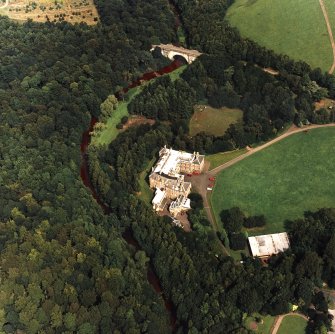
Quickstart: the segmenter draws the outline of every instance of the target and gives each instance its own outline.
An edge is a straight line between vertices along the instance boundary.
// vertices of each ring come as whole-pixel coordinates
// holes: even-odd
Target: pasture
[[[302,334],[306,333],[307,320],[299,316],[295,315],[288,315],[283,318],[278,331],[277,334],[286,334],[291,333],[298,334]]]
[[[243,114],[242,110],[238,109],[232,109],[224,107],[217,109],[209,106],[197,105],[194,107],[195,111],[191,118],[189,126],[190,130],[190,135],[193,136],[201,132],[217,136],[222,136],[228,128],[230,124],[238,122],[240,120],[242,120]]]
[[[332,64],[332,51],[326,26],[322,11],[318,0],[279,0],[236,0],[232,6],[228,10],[226,17],[231,24],[239,29],[242,36],[247,37],[257,42],[261,45],[273,50],[278,53],[286,54],[296,60],[304,60],[313,67],[319,67],[326,71],[328,71]],[[331,25],[335,20],[334,16],[335,4],[326,0],[326,5]]]
[[[227,209],[236,206],[240,207],[248,216],[264,214],[269,222],[265,227],[250,234],[260,234],[280,232],[284,230],[284,221],[302,217],[304,212],[308,210],[314,211],[324,207],[333,207],[335,195],[335,179],[334,175],[335,157],[335,128],[321,128],[295,134],[278,142],[222,171],[217,177],[211,198],[211,203],[216,220],[220,224],[220,213],[223,209]]]
[[[71,23],[79,23],[83,22],[89,25],[93,25],[97,24],[99,20],[99,16],[93,0],[41,0],[37,1],[25,0],[10,0],[7,7],[0,9],[0,15],[6,15],[11,19],[18,21],[26,21],[30,19],[37,22],[53,22],[53,23],[65,21]]]

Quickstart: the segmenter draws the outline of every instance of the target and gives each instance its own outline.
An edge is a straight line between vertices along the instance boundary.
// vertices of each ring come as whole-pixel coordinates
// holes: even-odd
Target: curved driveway
[[[252,149],[245,153],[205,173],[198,176],[192,176],[195,182],[194,183],[192,179],[192,184],[198,192],[202,197],[204,202],[204,207],[206,211],[208,218],[212,225],[215,231],[217,231],[218,227],[215,219],[212,212],[208,197],[207,185],[209,180],[208,178],[216,176],[220,172],[225,169],[237,163],[251,155],[264,149],[288,137],[297,133],[307,131],[311,129],[321,128],[328,127],[335,127],[335,123],[329,123],[331,124],[318,125],[314,125],[306,126],[302,128],[297,128],[296,126],[292,125],[286,132],[264,144]]]

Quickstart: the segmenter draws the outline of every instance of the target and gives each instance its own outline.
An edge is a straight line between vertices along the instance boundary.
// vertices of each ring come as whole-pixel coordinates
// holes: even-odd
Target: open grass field
[[[249,316],[245,321],[245,326],[249,329],[258,334],[271,334],[271,328],[274,322],[275,318],[276,317],[268,316],[262,316],[258,314],[253,315],[255,316]],[[263,323],[258,323],[255,321],[256,317],[260,317],[262,319]]]
[[[91,140],[91,144],[96,145],[107,145],[113,141],[122,130],[117,130],[116,126],[121,120],[123,116],[129,116],[128,109],[128,105],[135,96],[139,94],[145,85],[153,81],[149,81],[144,83],[140,86],[133,88],[129,90],[124,101],[120,101],[117,108],[112,115],[107,121],[103,130],[96,133],[96,135],[92,136]],[[172,81],[177,80],[186,67],[186,65],[180,67],[172,72],[165,75],[169,75]]]
[[[226,152],[219,153],[206,156],[206,160],[210,163],[209,170],[213,169],[237,157],[247,152],[247,149],[238,149],[238,150]]]
[[[242,110],[238,109],[232,109],[224,107],[219,109],[216,109],[209,106],[197,105],[195,107],[195,111],[190,121],[190,135],[193,136],[201,132],[217,136],[223,135],[228,128],[230,124],[235,123],[242,119],[243,115]]]
[[[89,25],[94,25],[98,23],[99,19],[98,13],[93,0],[40,0],[36,1],[26,0],[9,0],[8,6],[0,10],[0,15],[6,15],[11,19],[19,21],[25,21],[29,19],[39,22],[45,22],[49,21],[54,23],[64,21],[75,23],[85,22]]]
[[[219,215],[222,210],[238,206],[248,215],[264,214],[269,222],[263,229],[252,231],[252,234],[259,234],[279,232],[284,231],[284,220],[289,219],[295,219],[303,216],[304,212],[308,210],[316,210],[323,207],[333,207],[335,195],[335,179],[334,175],[335,157],[335,128],[311,129],[306,133],[302,132],[288,137],[224,170],[217,177],[211,198],[211,202],[216,221],[220,223]]]
[[[268,48],[280,53],[286,54],[297,60],[301,59],[308,63],[313,67],[320,67],[325,71],[329,70],[332,64],[332,51],[325,22],[320,5],[318,0],[279,0],[236,0],[229,9],[226,17],[232,25],[238,28],[243,36],[251,39]],[[329,19],[331,24],[335,19],[335,4],[331,3],[332,0],[326,0]]]
[[[307,325],[307,321],[303,318],[299,316],[292,315],[288,315],[283,318],[283,319],[280,326],[278,331],[277,334],[287,334],[291,333],[298,334],[304,334]]]

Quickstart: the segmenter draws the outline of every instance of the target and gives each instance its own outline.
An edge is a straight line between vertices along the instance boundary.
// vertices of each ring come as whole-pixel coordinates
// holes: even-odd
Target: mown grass
[[[150,189],[149,185],[148,176],[150,172],[151,168],[152,168],[156,161],[156,158],[153,158],[148,164],[146,168],[141,172],[139,177],[140,193],[138,194],[139,198],[143,200],[146,203],[150,205],[152,199],[154,194],[153,190]]]
[[[113,113],[111,117],[109,117],[106,123],[106,127],[96,135],[91,137],[91,145],[107,145],[113,141],[121,131],[116,128],[116,126],[121,120],[123,116],[129,116],[128,109],[128,105],[134,97],[140,93],[142,89],[142,85],[129,90],[125,97],[125,101],[119,101],[118,105],[116,109]]]
[[[135,96],[139,94],[142,90],[144,86],[155,79],[147,82],[142,85],[129,90],[125,97],[124,101],[120,101],[117,108],[113,113],[111,117],[109,117],[106,123],[106,127],[101,131],[91,138],[91,144],[96,146],[103,145],[107,145],[111,143],[117,136],[121,131],[115,127],[121,120],[125,116],[129,116],[128,107],[129,104]],[[172,81],[177,80],[186,67],[186,65],[180,67],[172,72],[165,75],[169,75]]]
[[[209,170],[211,170],[229,161],[234,159],[239,156],[247,152],[247,149],[243,148],[245,149],[240,149],[233,151],[219,153],[206,156],[206,160],[210,162]]]
[[[286,54],[297,60],[304,60],[313,67],[319,67],[326,71],[332,66],[332,51],[325,22],[320,5],[318,0],[279,0],[236,0],[229,9],[226,17],[231,24],[239,29],[241,34],[278,53]],[[330,19],[333,15],[333,11],[327,13]],[[329,6],[330,0],[326,0]],[[328,5],[326,9],[331,9]]]
[[[238,109],[232,109],[224,107],[219,109],[213,108],[209,106],[196,106],[195,111],[190,121],[190,135],[193,136],[201,132],[217,136],[223,135],[230,125],[230,124],[235,123],[242,119],[243,115],[242,110]]]
[[[335,155],[335,128],[312,129],[307,133],[302,132],[291,136],[251,156],[224,170],[217,176],[211,199],[214,215],[220,224],[220,213],[223,209],[227,209],[236,206],[240,207],[247,215],[255,215],[264,214],[268,221],[266,228],[250,231],[250,234],[258,234],[279,232],[284,230],[284,221],[302,217],[304,212],[308,210],[314,211],[324,207],[333,207],[335,195],[335,179],[334,175]]]
[[[249,316],[245,321],[245,325],[247,328],[253,330],[254,333],[263,334],[271,334],[271,328],[274,322],[275,318],[276,317],[270,316],[264,316],[257,314],[252,315],[254,316]],[[257,323],[257,329],[252,329],[251,326],[251,325],[254,321],[255,323],[256,317],[260,317],[262,319],[262,323]]]
[[[278,331],[277,334],[286,334],[291,333],[298,334],[302,334],[306,333],[306,331],[307,321],[303,318],[299,316],[291,315],[289,315],[284,317],[282,321]]]

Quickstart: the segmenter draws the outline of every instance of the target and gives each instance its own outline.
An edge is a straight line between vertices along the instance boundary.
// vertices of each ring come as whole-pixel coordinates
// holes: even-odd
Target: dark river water
[[[89,173],[87,151],[91,138],[90,133],[98,119],[92,117],[89,128],[82,134],[81,149],[81,154],[82,160],[80,173],[82,181],[87,188],[89,188],[94,198],[101,207],[106,215],[112,212],[111,208],[105,205],[99,197],[90,180]],[[147,274],[147,280],[157,293],[161,295],[164,301],[166,310],[169,314],[171,327],[173,331],[176,329],[176,310],[171,301],[164,294],[158,277],[151,263],[149,263]],[[164,67],[159,70],[146,73],[135,81],[131,83],[121,91],[125,93],[130,89],[139,86],[144,81],[149,81],[161,75],[170,73],[183,65],[183,62],[179,60],[175,60],[169,65]],[[138,243],[134,237],[132,232],[129,228],[123,235],[124,240],[138,250],[141,249]],[[119,96],[121,92],[117,92],[115,96]]]

